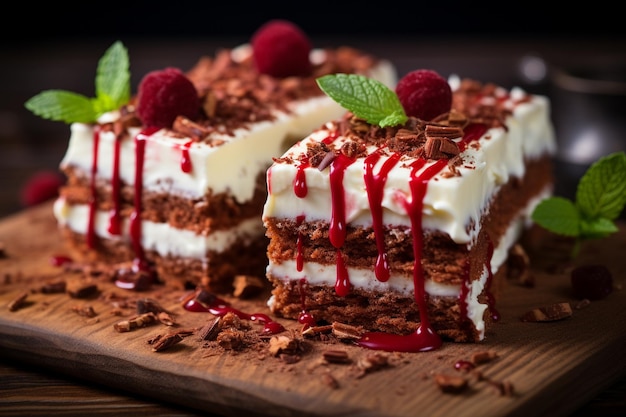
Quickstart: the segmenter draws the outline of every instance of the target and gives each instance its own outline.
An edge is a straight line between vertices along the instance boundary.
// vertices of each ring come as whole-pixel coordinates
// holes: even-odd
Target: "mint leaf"
[[[46,90],[31,98],[25,103],[25,107],[42,118],[69,123],[75,122],[90,123],[96,120],[97,116],[94,111],[91,99],[82,95],[62,90]]]
[[[580,223],[581,235],[587,238],[600,238],[605,237],[619,230],[613,221],[603,217],[598,218],[587,219],[582,218]]]
[[[557,234],[577,238],[572,251],[572,257],[576,256],[583,241],[590,239],[603,238],[620,230],[614,222],[619,216],[626,205],[626,152],[616,152],[601,158],[592,164],[580,180],[577,189],[575,203],[561,197],[551,197],[540,202],[536,207],[531,215],[533,221],[544,228]]]
[[[365,120],[371,124],[376,124],[382,127],[404,124],[408,118],[395,92],[379,81],[355,74],[330,74],[316,79],[317,83],[322,91],[347,110],[352,112],[356,116]]]
[[[577,187],[576,200],[578,206],[584,217],[590,219],[601,217],[613,220],[617,218],[626,204],[626,154],[622,152],[620,153],[614,153],[604,157],[593,163],[581,179]]]
[[[130,64],[127,50],[121,42],[117,41],[108,49],[98,63],[95,86],[97,100],[107,105],[102,107],[108,111],[118,108],[130,100]]]
[[[93,123],[104,113],[117,109],[130,101],[130,77],[128,52],[121,42],[117,41],[108,49],[99,61],[95,80],[96,98],[91,98],[75,93],[63,90],[46,90],[34,96],[25,102],[25,107],[36,115],[46,119],[68,123]]]
[[[567,199],[562,197],[551,197],[540,202],[534,210],[531,216],[533,221],[546,229],[558,234],[571,237],[576,237],[580,235],[580,216],[577,208],[574,203]]]

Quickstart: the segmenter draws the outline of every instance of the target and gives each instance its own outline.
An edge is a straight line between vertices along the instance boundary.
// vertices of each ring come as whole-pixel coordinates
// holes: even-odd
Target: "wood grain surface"
[[[169,333],[173,328],[160,324],[124,333],[117,333],[112,325],[135,314],[133,309],[124,309],[121,316],[113,314],[112,294],[131,301],[140,297],[154,297],[176,317],[176,329],[197,329],[213,318],[210,314],[186,312],[181,305],[185,292],[155,289],[143,294],[122,290],[109,283],[99,282],[99,296],[87,299],[75,299],[66,294],[44,294],[38,291],[44,281],[53,278],[74,279],[74,275],[50,264],[51,257],[65,253],[48,204],[0,220],[0,240],[4,245],[5,256],[0,260],[0,347],[2,355],[127,392],[205,412],[224,415],[281,416],[383,415],[388,416],[485,416],[568,415],[626,374],[626,358],[623,354],[626,343],[626,297],[622,289],[626,275],[626,230],[623,224],[619,233],[605,240],[591,242],[585,246],[575,264],[600,263],[608,266],[613,274],[616,290],[607,298],[573,311],[571,318],[547,323],[527,323],[518,319],[528,310],[558,302],[578,303],[572,296],[568,272],[573,265],[564,264],[566,249],[560,242],[547,241],[532,257],[535,286],[531,288],[509,282],[498,306],[502,319],[480,344],[445,344],[439,350],[414,354],[384,353],[389,365],[364,374],[358,372],[358,364],[376,352],[335,341],[309,341],[297,363],[288,363],[262,349],[227,351],[211,346],[191,335],[169,350],[153,353],[149,340],[157,335]],[[460,360],[470,360],[474,354],[487,351],[496,353],[497,358],[476,368],[484,378],[458,372],[453,365]],[[460,394],[443,393],[434,382],[436,373],[468,378],[469,388]],[[264,294],[250,300],[227,299],[238,309],[251,313],[268,313]],[[325,351],[338,349],[347,352],[351,360],[348,364],[329,364],[322,360]],[[25,306],[11,312],[8,305],[25,291],[29,291]],[[514,388],[512,395],[501,395],[493,385],[508,383]],[[96,312],[96,317],[83,317],[74,310],[89,306]],[[281,321],[289,330],[300,331],[297,322]]]

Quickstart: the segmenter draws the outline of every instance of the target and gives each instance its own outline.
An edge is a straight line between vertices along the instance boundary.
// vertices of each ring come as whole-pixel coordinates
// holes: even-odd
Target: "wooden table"
[[[91,415],[104,416],[136,415],[194,417],[214,417],[203,412],[183,408],[178,405],[167,404],[129,394],[125,392],[102,386],[35,368],[29,364],[4,359],[0,361],[0,416],[23,416],[36,417],[83,415],[87,412]],[[575,417],[601,416],[606,417],[623,417],[626,410],[626,378],[622,378],[584,406],[570,416]]]
[[[24,65],[3,66],[0,70],[2,98],[0,110],[0,189],[0,217],[22,210],[19,201],[19,190],[29,175],[40,169],[56,169],[64,151],[68,132],[66,126],[40,120],[24,111],[23,102],[32,95],[46,88],[63,88],[88,94],[93,88],[93,72],[97,58],[109,44],[104,42],[97,46],[82,44],[78,41],[71,45],[44,45],[26,50],[4,51],[9,62],[16,60]],[[131,394],[123,390],[118,390],[35,367],[31,364],[9,358],[0,349],[0,416],[107,415],[144,414],[154,416],[207,416],[207,414]],[[419,67],[431,67],[443,72],[454,70],[466,75],[490,80],[505,84],[518,83],[517,75],[513,74],[522,55],[533,53],[558,63],[566,63],[572,59],[573,43],[545,42],[482,42],[479,54],[475,45],[459,40],[426,43],[422,40],[407,40],[390,49],[385,43],[361,41],[351,42],[357,46],[364,46],[376,53],[390,58],[398,65],[400,73]],[[208,42],[195,40],[183,44],[172,42],[151,43],[129,42],[133,61],[135,86],[141,73],[166,65],[163,57],[168,57],[167,64],[176,63],[183,67],[190,67],[200,52],[209,53],[219,44],[214,40]],[[622,416],[626,414],[626,377],[610,384],[595,398],[571,415],[581,417],[589,415]],[[624,41],[603,43],[576,43],[577,59],[593,52],[606,62],[617,57],[623,61]],[[68,61],[73,62],[82,71],[81,75],[70,80],[64,74],[72,71],[66,67]],[[545,91],[546,84],[540,84],[532,87]]]

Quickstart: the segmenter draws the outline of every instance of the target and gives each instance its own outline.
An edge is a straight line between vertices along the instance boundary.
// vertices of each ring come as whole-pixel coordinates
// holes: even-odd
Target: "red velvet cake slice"
[[[415,351],[435,349],[444,339],[460,342],[479,342],[498,315],[495,303],[509,251],[530,223],[529,216],[537,202],[553,193],[552,160],[556,146],[546,97],[528,94],[519,88],[510,89],[452,76],[448,81],[431,71],[417,70],[402,78],[394,92],[365,77],[341,74],[318,80],[326,92],[350,110],[342,118],[326,123],[274,161],[267,173],[268,195],[263,216],[269,239],[267,276],[274,288],[268,304],[274,314],[310,323],[341,323],[356,326],[366,331],[358,344],[381,349]]]
[[[26,105],[40,116],[71,123],[71,138],[60,167],[69,179],[54,207],[54,213],[75,257],[112,264],[129,264],[117,281],[123,287],[136,288],[136,280],[157,274],[159,279],[178,287],[190,287],[201,284],[213,291],[230,292],[234,276],[250,274],[264,276],[267,242],[261,216],[266,196],[265,174],[274,157],[284,152],[288,146],[328,120],[343,115],[343,108],[324,94],[316,83],[316,77],[337,72],[359,73],[373,77],[391,86],[396,83],[395,70],[390,63],[350,47],[314,49],[305,34],[288,21],[270,21],[252,36],[249,43],[233,49],[222,49],[214,56],[203,57],[187,73],[171,67],[144,75],[135,96],[130,97],[127,50],[118,42],[108,50],[98,67],[96,100],[82,99],[66,94],[60,98],[74,100],[74,118],[68,118],[66,109],[50,109],[59,103],[54,93],[34,98]]]

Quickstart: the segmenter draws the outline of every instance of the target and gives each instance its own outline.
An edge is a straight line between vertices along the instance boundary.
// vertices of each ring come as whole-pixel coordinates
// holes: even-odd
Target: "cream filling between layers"
[[[297,271],[296,262],[292,260],[282,262],[278,264],[270,260],[266,269],[267,275],[286,282],[304,279],[312,286],[321,286],[334,287],[336,281],[337,271],[335,265],[324,265],[313,262],[305,262],[302,271]],[[348,274],[351,286],[365,291],[392,292],[408,297],[414,297],[414,283],[412,278],[392,273],[388,281],[382,282],[377,279],[373,268],[358,269],[348,267]],[[529,202],[526,207],[519,211],[515,220],[510,224],[497,247],[495,247],[490,264],[492,274],[496,274],[507,258],[509,250],[519,239],[528,224],[529,215],[540,201],[552,192],[551,185]],[[481,278],[470,283],[465,301],[467,306],[467,317],[473,324],[480,336],[480,340],[484,339],[485,325],[483,317],[488,305],[478,302],[478,297],[482,292],[489,276],[489,271],[485,265]],[[437,283],[431,280],[425,280],[425,292],[431,296],[448,297],[458,297],[461,292],[461,285],[453,285]],[[268,307],[273,310],[275,302],[274,295],[267,302]]]
[[[173,227],[166,223],[159,223],[148,221],[141,221],[141,244],[144,250],[157,252],[161,256],[172,256],[202,260],[205,261],[208,252],[214,252],[221,253],[227,250],[237,241],[243,241],[246,245],[251,243],[264,233],[264,228],[260,219],[252,218],[241,222],[236,226],[226,230],[214,232],[208,235],[199,235],[194,232]],[[78,234],[86,234],[89,216],[89,207],[85,205],[69,205],[64,198],[60,198],[55,201],[53,209],[59,225],[66,227]],[[94,225],[94,233],[100,237],[129,244],[131,240],[128,219],[121,223],[122,235],[112,235],[108,231],[110,213],[105,211],[96,211]]]

